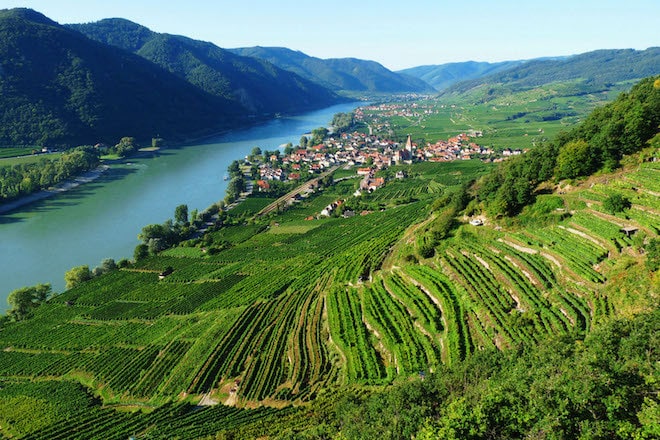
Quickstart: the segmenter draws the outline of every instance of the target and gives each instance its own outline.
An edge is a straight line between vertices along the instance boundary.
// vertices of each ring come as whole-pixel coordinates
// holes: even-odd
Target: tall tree
[[[175,212],[174,217],[175,222],[179,224],[184,224],[188,223],[189,219],[188,212],[188,206],[185,204],[181,204],[175,208]]]
[[[329,133],[327,128],[323,127],[319,127],[317,128],[312,130],[312,145],[317,145],[323,142],[323,141],[328,134]]]
[[[557,158],[556,169],[556,176],[558,179],[573,178],[590,174],[594,169],[594,161],[593,152],[586,141],[582,140],[576,140],[569,142],[561,147]]]

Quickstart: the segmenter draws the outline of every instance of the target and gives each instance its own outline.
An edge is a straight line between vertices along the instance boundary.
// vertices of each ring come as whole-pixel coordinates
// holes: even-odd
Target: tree
[[[568,143],[561,147],[558,153],[555,172],[557,179],[563,179],[572,178],[589,175],[591,172],[595,171],[594,160],[592,156],[592,152],[587,142],[583,140],[575,140]]]
[[[175,239],[177,234],[173,230],[173,225],[170,219],[162,224],[153,224],[145,226],[142,230],[140,234],[138,234],[138,239],[142,240],[146,244],[149,240],[154,239],[161,239],[168,243],[172,243]]]
[[[113,271],[117,269],[117,265],[114,259],[110,258],[105,258],[107,259],[102,260],[101,267],[105,273]]]
[[[188,207],[186,204],[182,204],[178,206],[175,209],[174,219],[177,224],[184,224],[188,223],[189,219],[188,218]]]
[[[167,243],[161,238],[152,238],[148,240],[147,244],[148,250],[150,254],[156,254],[164,250],[168,247]]]
[[[9,312],[14,319],[19,320],[26,318],[30,314],[32,309],[48,299],[52,291],[50,284],[39,284],[31,287],[25,287],[12,291],[8,296],[7,300],[11,308]]]
[[[230,199],[234,200],[239,197],[240,193],[244,190],[245,182],[242,176],[237,176],[232,179],[229,183],[226,192]]]
[[[138,261],[143,259],[149,256],[149,250],[147,245],[145,244],[140,244],[135,247],[135,248],[133,257],[135,261]]]
[[[262,151],[260,147],[256,146],[252,149],[251,154],[252,157],[259,156],[262,154]]]
[[[117,265],[113,258],[107,258],[102,261],[100,266],[96,267],[92,272],[94,277],[102,275],[108,273],[117,269]]]
[[[308,138],[308,137],[303,135],[300,140],[300,147],[304,149],[305,148],[307,147],[309,139]]]
[[[354,124],[354,113],[336,113],[333,117],[331,124],[334,127],[335,131],[340,133],[348,131]]]
[[[52,293],[52,289],[50,283],[44,284],[39,284],[33,287],[33,297],[35,302],[40,303],[46,301]]]
[[[193,209],[190,214],[190,221],[191,223],[195,223],[199,221],[199,220],[203,218],[203,215],[200,215],[200,214],[197,209]]]
[[[618,193],[614,193],[608,197],[603,201],[603,207],[613,214],[624,211],[625,209],[629,209],[632,205],[630,200]]]
[[[325,138],[328,134],[329,133],[327,128],[323,127],[319,127],[317,128],[312,130],[312,145],[316,145],[322,143]]]
[[[240,165],[238,161],[234,160],[229,166],[228,168],[228,172],[233,176],[240,175],[241,171],[240,169]]]
[[[88,265],[82,265],[73,268],[66,272],[64,277],[66,284],[66,290],[70,289],[80,284],[85,281],[92,279],[92,274]]]
[[[293,145],[290,141],[289,143],[287,143],[284,149],[284,154],[286,155],[290,155],[293,151]]]
[[[115,152],[120,156],[125,156],[137,150],[138,146],[135,141],[135,138],[131,137],[123,137],[117,145],[115,145]]]

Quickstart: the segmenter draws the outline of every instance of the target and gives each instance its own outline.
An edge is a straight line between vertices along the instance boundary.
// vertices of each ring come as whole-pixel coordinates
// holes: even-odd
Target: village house
[[[263,191],[267,191],[270,189],[270,185],[267,181],[263,180],[257,180],[256,182],[258,189],[261,193]]]

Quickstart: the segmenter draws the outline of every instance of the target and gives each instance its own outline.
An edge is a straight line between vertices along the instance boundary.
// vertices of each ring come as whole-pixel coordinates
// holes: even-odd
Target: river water
[[[137,235],[144,225],[161,222],[173,217],[175,206],[186,203],[190,212],[194,209],[202,210],[223,198],[227,183],[223,178],[230,163],[249,154],[255,146],[271,151],[288,142],[297,143],[302,135],[320,126],[327,126],[335,113],[353,111],[357,103],[339,105],[293,117],[281,118],[247,129],[233,131],[198,144],[162,151],[149,158],[132,159],[113,166],[97,180],[63,194],[25,206],[13,213],[0,215],[0,314],[7,308],[6,298],[11,290],[40,283],[51,283],[55,292],[64,291],[64,273],[72,267],[82,265],[97,266],[105,258],[132,258],[134,248],[139,242]]]

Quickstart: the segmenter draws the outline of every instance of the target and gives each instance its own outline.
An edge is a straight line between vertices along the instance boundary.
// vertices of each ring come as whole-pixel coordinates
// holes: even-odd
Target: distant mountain
[[[506,70],[517,66],[525,62],[521,60],[519,61],[507,61],[495,63],[469,61],[434,65],[419,66],[398,71],[400,73],[412,76],[421,79],[439,91],[447,88],[452,85],[461,81],[478,78]]]
[[[299,51],[278,47],[258,47],[230,49],[234,53],[268,61],[281,68],[290,71],[330,89],[339,92],[397,93],[402,92],[410,92],[427,93],[435,91],[432,87],[420,79],[404,74],[392,72],[377,62],[352,58],[324,59],[309,56]]]
[[[183,36],[156,33],[143,26],[124,19],[114,18],[92,23],[66,25],[72,29],[78,31],[95,40],[133,52],[186,80],[207,92],[219,97],[237,101],[253,113],[266,114],[281,112],[292,113],[320,107],[338,102],[338,97],[329,90],[290,72],[279,68],[266,61],[240,56],[218,47],[211,43],[194,40]]]
[[[73,145],[99,142],[116,143],[123,135],[147,138],[156,135],[171,138],[181,135],[197,135],[228,127],[247,119],[248,110],[227,97],[214,96],[142,58],[123,50],[93,41],[78,32],[66,28],[31,9],[0,10],[0,135],[0,145],[19,144]]]
[[[446,93],[463,93],[478,87],[500,85],[504,86],[501,92],[506,93],[528,89],[555,82],[581,80],[591,90],[595,90],[599,87],[619,82],[637,80],[660,73],[660,47],[653,47],[642,51],[630,49],[598,50],[561,59],[547,59],[531,60],[510,69],[479,78],[458,83],[445,90]]]

